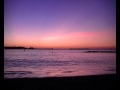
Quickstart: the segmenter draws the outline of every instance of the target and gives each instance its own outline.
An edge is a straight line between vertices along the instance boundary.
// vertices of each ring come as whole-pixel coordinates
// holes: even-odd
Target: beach
[[[53,77],[37,78],[24,78],[4,79],[4,89],[6,90],[8,88],[11,90],[54,90],[52,89],[57,90],[59,89],[62,90],[68,89],[67,90],[71,89],[76,90],[76,89],[79,90],[116,90],[116,74],[108,74],[104,75],[97,75],[81,76],[65,77]]]
[[[4,89],[7,90],[7,89],[14,90],[59,90],[57,89],[64,90],[70,90],[68,89],[77,90],[116,90],[116,53],[85,53],[85,50],[36,50],[25,50],[27,51],[19,50],[5,50],[4,67]]]

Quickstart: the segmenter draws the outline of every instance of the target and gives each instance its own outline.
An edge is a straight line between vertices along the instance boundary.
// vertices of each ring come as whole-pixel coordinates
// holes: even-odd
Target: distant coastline
[[[89,50],[89,48],[71,48],[68,50]]]
[[[32,47],[28,48],[19,46],[17,47],[4,47],[4,49],[35,49]]]
[[[31,47],[27,48],[22,46],[15,46],[11,47],[13,46],[9,47],[11,46],[5,46],[4,49],[29,49],[42,50],[115,50],[117,49],[109,48],[35,48]]]

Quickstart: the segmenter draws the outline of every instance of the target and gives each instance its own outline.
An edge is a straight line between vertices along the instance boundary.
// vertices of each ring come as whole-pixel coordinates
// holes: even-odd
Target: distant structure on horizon
[[[4,49],[35,49],[32,47],[28,48],[19,46],[15,47],[15,45],[12,47],[4,47]]]
[[[35,49],[33,47],[29,47],[31,48],[27,48],[30,49]]]

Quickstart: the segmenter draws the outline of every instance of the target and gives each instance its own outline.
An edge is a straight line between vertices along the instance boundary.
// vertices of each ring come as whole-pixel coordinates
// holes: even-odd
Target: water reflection
[[[87,75],[106,74],[115,74],[116,72],[116,54],[114,53],[83,53],[83,50],[55,50],[54,53],[51,53],[51,50],[40,50],[42,51],[36,50],[31,50],[27,51],[27,50],[24,52],[20,50],[5,50],[4,61],[4,74],[5,78],[14,78],[19,77],[17,78],[28,77],[50,77],[55,76],[53,77],[66,76],[76,76]],[[31,72],[32,73],[27,73],[27,72]],[[14,70],[14,74],[13,76],[13,72]],[[20,73],[21,72],[23,73]]]

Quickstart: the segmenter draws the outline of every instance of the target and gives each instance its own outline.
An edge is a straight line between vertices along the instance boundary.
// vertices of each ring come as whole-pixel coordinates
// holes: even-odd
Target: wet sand
[[[52,89],[56,90],[60,89],[61,90],[72,90],[70,89],[75,90],[116,90],[116,75],[114,74],[107,75],[109,74],[105,75],[99,75],[83,76],[67,77],[56,77],[40,78],[24,78],[8,79],[4,79],[4,90],[8,90],[6,89],[13,90],[54,90]]]

